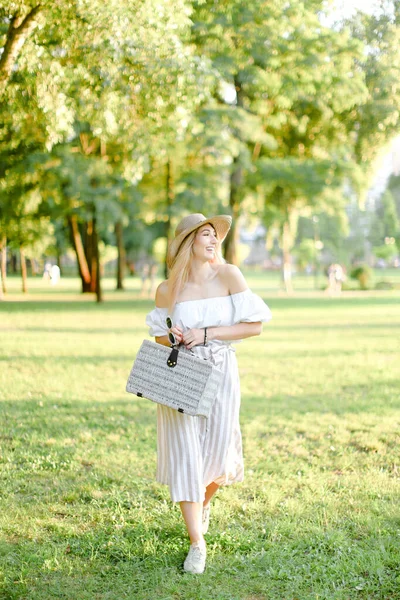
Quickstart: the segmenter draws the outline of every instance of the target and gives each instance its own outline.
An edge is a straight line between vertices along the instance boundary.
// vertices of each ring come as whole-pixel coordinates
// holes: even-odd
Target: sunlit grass
[[[78,280],[64,279],[61,287],[52,290],[40,280],[30,280],[29,298],[22,300],[17,280],[10,279],[10,302],[0,303],[1,494],[0,499],[0,597],[7,599],[168,599],[269,600],[370,598],[387,600],[400,598],[399,454],[400,388],[399,360],[400,293],[349,294],[333,300],[323,294],[285,298],[277,291],[266,294],[269,284],[258,275],[247,280],[270,304],[274,318],[261,335],[237,345],[242,387],[242,424],[246,469],[245,483],[221,490],[214,503],[208,545],[209,559],[206,573],[199,578],[182,574],[181,566],[187,550],[186,536],[178,508],[170,503],[167,489],[155,483],[155,405],[124,393],[125,382],[140,342],[148,333],[143,321],[153,302],[141,298],[137,279],[128,280],[128,292],[113,292],[114,281],[105,280],[107,302],[102,306],[80,296]]]

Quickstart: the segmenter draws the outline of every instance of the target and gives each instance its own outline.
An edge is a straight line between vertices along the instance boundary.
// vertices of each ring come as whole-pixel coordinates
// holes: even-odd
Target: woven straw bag
[[[126,386],[126,391],[177,410],[187,415],[208,417],[222,379],[223,373],[208,360],[196,356],[187,352],[165,346],[148,340],[144,340],[139,350],[131,370]]]

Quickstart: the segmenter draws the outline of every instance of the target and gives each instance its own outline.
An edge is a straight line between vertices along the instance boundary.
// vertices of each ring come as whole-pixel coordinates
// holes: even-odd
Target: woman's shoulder
[[[239,272],[240,274],[240,269],[235,265],[228,263],[222,263],[218,264],[210,264],[213,270],[216,278],[221,280],[228,280],[234,278]]]
[[[246,281],[240,269],[235,265],[228,263],[223,264],[219,265],[218,276],[223,284],[229,289],[229,293],[233,294],[244,291],[249,288]]]
[[[156,290],[155,301],[156,307],[160,308],[164,308],[168,307],[168,280],[163,280],[158,286]]]

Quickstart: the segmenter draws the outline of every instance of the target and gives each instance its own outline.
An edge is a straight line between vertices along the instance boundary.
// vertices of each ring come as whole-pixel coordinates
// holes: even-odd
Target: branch
[[[21,20],[16,14],[11,19],[7,33],[6,40],[0,60],[0,96],[4,93],[12,73],[13,67],[18,57],[18,55],[27,38],[36,26],[35,18],[42,8],[41,5],[37,5]]]

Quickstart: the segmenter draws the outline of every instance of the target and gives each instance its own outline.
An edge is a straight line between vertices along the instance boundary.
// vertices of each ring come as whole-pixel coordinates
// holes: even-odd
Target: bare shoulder
[[[240,269],[236,265],[225,263],[226,264],[220,265],[219,274],[220,277],[229,290],[229,293],[232,294],[238,293],[246,290],[248,287],[247,283]]]
[[[158,308],[167,308],[168,306],[168,282],[169,281],[165,280],[159,284],[156,291],[155,299],[155,303]]]

